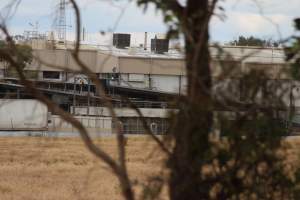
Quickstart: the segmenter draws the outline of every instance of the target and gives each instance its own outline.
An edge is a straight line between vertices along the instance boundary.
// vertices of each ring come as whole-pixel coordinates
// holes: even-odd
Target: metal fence
[[[84,127],[90,132],[107,133],[112,133],[112,121],[111,117],[102,117],[84,116],[75,116],[76,119],[81,122]],[[77,130],[69,123],[63,120],[60,116],[56,115],[52,115],[51,118],[50,124],[48,126],[51,131],[71,132],[77,132]]]
[[[120,118],[121,124],[122,122],[123,132],[125,134],[145,134],[145,130],[142,122],[142,119],[137,117],[127,117],[125,118]],[[147,125],[154,134],[166,134],[168,129],[169,125],[168,119],[164,118],[144,118],[143,120],[145,120]]]

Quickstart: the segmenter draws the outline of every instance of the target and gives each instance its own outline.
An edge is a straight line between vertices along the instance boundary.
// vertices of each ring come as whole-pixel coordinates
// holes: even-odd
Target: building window
[[[60,77],[60,72],[52,71],[43,71],[43,79],[59,79]]]

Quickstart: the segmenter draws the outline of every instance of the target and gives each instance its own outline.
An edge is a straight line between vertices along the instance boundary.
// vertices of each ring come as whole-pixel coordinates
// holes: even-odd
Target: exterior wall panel
[[[94,71],[97,73],[111,73],[113,72],[113,68],[118,68],[119,63],[118,63],[119,58],[113,55],[103,53],[99,52],[97,54],[97,59]]]
[[[97,73],[96,69],[95,67],[97,63],[96,58],[97,60],[97,51],[80,51],[79,53],[79,57],[81,60],[92,72]],[[81,70],[81,68],[76,62],[73,58],[70,51],[68,51],[68,55],[69,59],[68,64],[68,68],[74,70]]]
[[[121,73],[126,73],[145,74],[149,74],[170,75],[184,75],[185,73],[185,69],[184,60],[178,59],[161,59],[153,57],[146,58],[128,57],[120,57],[120,64],[119,68]]]
[[[136,58],[124,57],[120,57],[119,70],[120,73],[125,73],[144,74],[148,74],[150,73],[151,65],[151,60],[147,58]]]
[[[62,70],[68,68],[68,58],[69,56],[66,50],[37,50],[33,51],[34,58],[35,57],[38,59],[34,59],[32,63],[24,68],[28,70],[47,71],[64,71]],[[59,69],[52,66],[57,66],[64,69],[60,69]],[[47,66],[47,64],[50,64],[51,66]]]
[[[172,59],[153,59],[152,61],[150,74],[167,75],[184,75],[185,73],[185,68],[184,61],[182,60],[176,59],[170,60]]]
[[[165,92],[174,93],[179,93],[180,83],[179,76],[173,76],[155,75],[151,75],[151,86],[153,90],[161,91]]]
[[[71,51],[67,50],[35,50],[33,53],[37,59],[34,59],[32,63],[25,68],[29,70],[46,71],[74,71],[80,70],[80,68],[72,57]],[[84,50],[79,53],[79,57],[82,61],[92,72],[97,73],[111,73],[113,68],[118,66],[118,58],[114,56],[95,51],[96,50]],[[59,66],[59,69],[54,67],[51,65]],[[47,66],[48,63],[52,66]]]

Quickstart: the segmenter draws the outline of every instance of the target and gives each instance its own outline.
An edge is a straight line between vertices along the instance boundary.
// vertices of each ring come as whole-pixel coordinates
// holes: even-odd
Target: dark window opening
[[[52,71],[44,71],[43,74],[43,78],[46,79],[59,79],[60,77],[60,72]]]

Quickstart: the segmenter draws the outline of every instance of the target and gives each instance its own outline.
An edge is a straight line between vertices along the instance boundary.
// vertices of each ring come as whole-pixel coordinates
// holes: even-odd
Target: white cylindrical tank
[[[48,110],[47,106],[36,100],[28,99],[0,99],[0,130],[48,130]]]

